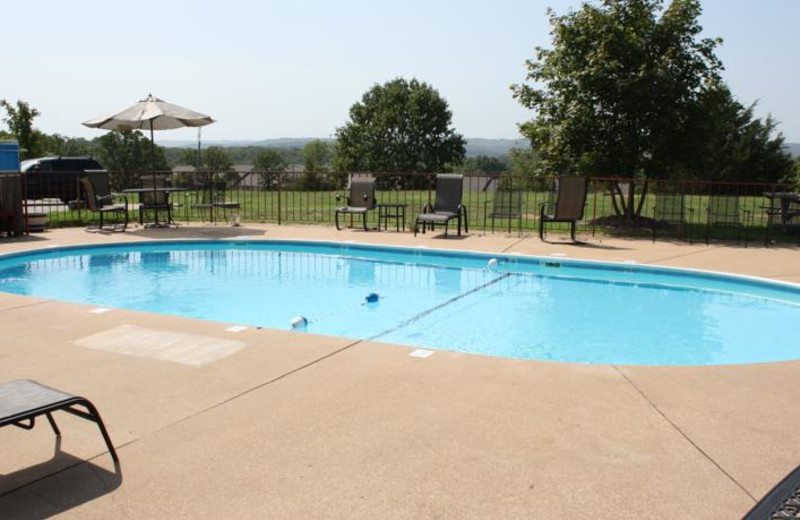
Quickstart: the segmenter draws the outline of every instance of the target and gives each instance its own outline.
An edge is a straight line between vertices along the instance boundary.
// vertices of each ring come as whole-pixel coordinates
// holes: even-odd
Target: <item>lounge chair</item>
[[[128,215],[128,203],[126,195],[113,193],[110,190],[108,182],[108,174],[104,171],[91,171],[79,179],[80,182],[86,195],[86,201],[88,209],[94,212],[98,212],[100,216],[100,222],[99,229],[103,230],[104,220],[104,214],[113,213],[117,215],[124,215],[124,223],[121,231],[125,231],[129,220]],[[121,199],[122,203],[114,203],[114,199]],[[116,230],[117,224],[112,228]]]
[[[495,225],[495,219],[504,219],[508,220],[508,232],[511,233],[512,220],[517,220],[518,233],[521,235],[522,226],[523,204],[522,190],[517,188],[511,188],[503,186],[497,188],[494,193],[492,200],[487,200],[484,204],[484,231],[486,228],[486,220],[491,218],[491,229],[494,233]],[[491,202],[491,210],[488,209]]]
[[[461,234],[462,218],[465,232],[468,232],[468,217],[466,207],[462,204],[463,192],[463,176],[459,174],[437,174],[436,179],[436,197],[434,206],[428,204],[423,208],[423,212],[415,218],[414,233],[415,237],[421,223],[423,234],[429,224],[432,230],[436,224],[445,224],[445,237],[447,236],[449,220],[457,219],[459,237]]]
[[[764,520],[797,518],[798,512],[800,509],[800,467],[797,467],[791,472],[759,501],[743,518],[743,520]]]
[[[335,221],[336,229],[340,231],[339,218],[339,214],[362,215],[363,229],[367,232],[367,215],[368,211],[376,207],[375,188],[375,179],[370,177],[359,177],[350,179],[349,195],[346,199],[346,205],[335,208]],[[341,196],[337,196],[337,201],[341,200]]]
[[[540,218],[539,229],[540,239],[544,241],[544,227],[546,222],[568,222],[571,226],[570,236],[573,242],[577,242],[575,234],[577,221],[583,218],[587,195],[588,185],[588,179],[584,177],[559,177],[557,181],[558,187],[556,203],[542,203],[540,210]]]
[[[93,422],[97,424],[112,458],[117,463],[119,459],[100,415],[96,408],[88,399],[70,394],[51,388],[29,379],[20,379],[0,384],[0,427],[12,425],[28,430],[33,429],[37,417],[45,415],[56,436],[60,437],[61,433],[51,413],[60,410]],[[75,407],[84,407],[84,410]]]

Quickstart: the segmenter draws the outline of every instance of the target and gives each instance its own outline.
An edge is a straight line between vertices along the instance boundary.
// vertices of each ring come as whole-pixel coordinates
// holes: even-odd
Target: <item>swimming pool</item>
[[[429,348],[515,358],[594,363],[665,365],[700,365],[774,361],[800,358],[800,287],[757,279],[647,266],[573,260],[317,242],[275,241],[167,241],[92,247],[57,248],[0,257],[0,291],[66,301],[176,315],[269,328],[288,329],[294,316],[307,317],[308,332]],[[367,304],[364,297],[373,292],[379,295],[378,303]]]

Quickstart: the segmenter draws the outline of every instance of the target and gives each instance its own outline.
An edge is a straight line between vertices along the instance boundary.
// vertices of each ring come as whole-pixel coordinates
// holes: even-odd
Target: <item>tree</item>
[[[364,94],[361,101],[353,105],[350,110],[350,121],[336,130],[337,144],[334,165],[338,171],[412,172],[433,172],[448,171],[462,162],[465,155],[465,139],[452,128],[452,115],[445,100],[435,89],[423,82],[399,78],[381,85],[376,85]],[[401,177],[394,182],[405,183]]]
[[[724,84],[720,83],[709,88],[703,92],[693,113],[691,126],[695,132],[694,139],[688,142],[683,154],[687,159],[685,178],[696,178],[713,181],[774,183],[779,182],[790,182],[793,175],[793,160],[790,153],[784,149],[784,137],[779,133],[775,134],[777,123],[769,116],[763,121],[752,116],[756,104],[746,107],[735,99],[730,91]]]
[[[288,165],[286,160],[280,152],[274,149],[265,149],[258,153],[254,159],[254,170],[260,172],[260,185],[265,188],[271,189],[276,181],[274,172],[279,172],[285,170]]]
[[[665,10],[663,0],[602,0],[597,4],[584,3],[580,9],[561,16],[549,10],[553,49],[536,48],[536,58],[526,62],[530,83],[512,87],[515,96],[523,106],[536,111],[535,119],[521,125],[520,129],[538,152],[545,168],[553,173],[570,173],[586,175],[618,175],[626,177],[661,177],[675,174],[676,150],[683,150],[693,134],[688,124],[694,107],[708,84],[717,81],[722,65],[714,52],[721,39],[698,38],[702,29],[697,20],[701,12],[699,0],[673,0]],[[624,209],[629,217],[634,211],[632,190]],[[686,161],[678,157],[677,166]]]
[[[91,142],[83,138],[76,138],[64,136],[56,133],[57,134],[40,134],[41,149],[43,150],[43,155],[72,156],[78,156],[91,155],[92,151],[92,146]]]
[[[305,171],[310,172],[322,172],[327,171],[327,165],[330,159],[331,153],[329,145],[321,140],[317,139],[308,142],[303,148],[304,164]]]
[[[101,164],[109,171],[111,184],[116,190],[138,185],[141,174],[153,171],[167,171],[169,168],[163,148],[156,145],[154,161],[152,156],[153,150],[151,141],[138,130],[132,131],[110,131],[95,140],[97,157]]]
[[[233,162],[230,156],[224,148],[217,146],[211,146],[203,153],[203,166],[211,172],[220,173],[227,173],[233,171]]]
[[[38,157],[42,155],[40,144],[41,135],[33,126],[33,120],[41,114],[37,109],[32,107],[26,102],[18,100],[15,106],[3,98],[0,102],[0,106],[5,109],[7,115],[3,120],[7,125],[11,133],[19,143],[20,149],[20,159],[26,159]]]
[[[336,179],[323,174],[328,171],[328,166],[332,154],[330,145],[323,141],[318,139],[307,142],[303,149],[304,165],[304,172],[296,188],[302,190],[321,190],[334,188],[336,183]]]

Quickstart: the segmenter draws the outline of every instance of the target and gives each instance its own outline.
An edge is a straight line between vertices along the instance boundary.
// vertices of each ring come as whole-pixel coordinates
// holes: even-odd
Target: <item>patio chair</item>
[[[736,241],[737,245],[740,243],[743,226],[743,220],[746,221],[750,219],[752,212],[740,209],[740,200],[738,196],[722,195],[710,195],[707,210],[706,243],[708,246],[712,227],[719,227],[734,228],[736,231]],[[747,241],[745,236],[745,248],[747,245]]]
[[[436,198],[433,207],[429,203],[423,208],[423,212],[415,218],[414,233],[415,237],[421,223],[423,234],[429,225],[433,230],[436,224],[445,224],[445,237],[447,237],[449,220],[457,219],[458,229],[458,235],[461,236],[462,218],[464,226],[464,231],[468,233],[468,219],[467,208],[462,204],[463,192],[463,176],[459,174],[437,174],[436,179]]]
[[[491,218],[491,230],[494,234],[495,224],[495,219],[504,219],[508,220],[508,232],[511,233],[512,220],[517,220],[518,232],[521,236],[523,210],[522,212],[523,203],[522,190],[517,188],[513,188],[502,186],[495,189],[493,200],[487,200],[484,204],[484,231],[486,228],[486,220]],[[488,207],[491,202],[492,206],[490,212]]]
[[[681,238],[685,238],[687,227],[685,197],[683,194],[671,193],[654,193],[655,202],[653,208],[652,238],[655,242],[657,230],[660,228],[667,228],[676,227],[680,229],[681,234]],[[689,211],[692,211],[690,207]]]
[[[545,223],[569,222],[571,226],[570,235],[573,242],[577,242],[575,234],[577,221],[583,218],[587,195],[588,185],[588,179],[584,177],[560,177],[556,180],[558,185],[556,202],[542,203],[540,210],[540,218],[539,229],[540,239],[544,241]]]
[[[86,196],[86,203],[89,210],[94,212],[99,213],[100,220],[99,229],[102,230],[104,225],[104,215],[111,213],[118,215],[124,215],[124,222],[121,231],[125,231],[129,220],[128,213],[128,203],[127,198],[124,194],[111,193],[109,185],[107,172],[95,170],[97,171],[86,171],[87,174],[79,179],[81,185]],[[111,230],[117,230],[118,222],[117,222]],[[122,203],[114,203],[115,199],[122,200]]]
[[[165,180],[163,176],[155,176],[144,174],[141,179],[142,188],[155,190],[153,191],[144,191],[140,194],[139,217],[140,226],[144,224],[144,215],[146,211],[151,211],[155,212],[155,222],[158,222],[158,211],[166,211],[167,216],[166,223],[170,224],[174,223],[171,214],[172,205],[169,201],[169,193],[164,191],[154,191],[165,188]]]
[[[787,475],[754,506],[743,518],[743,520],[760,520],[783,519],[797,518],[798,511],[800,511],[800,465]]]
[[[368,211],[376,207],[375,188],[375,179],[371,177],[354,177],[350,179],[349,188],[349,194],[346,199],[346,206],[335,207],[335,221],[336,229],[340,231],[339,214],[362,215],[363,229],[367,232],[367,215]],[[337,201],[341,201],[341,196],[337,195]]]
[[[56,411],[63,411],[97,424],[112,458],[116,462],[120,461],[100,415],[94,405],[86,398],[72,395],[46,386],[30,379],[20,379],[0,384],[0,427],[12,425],[28,430],[34,429],[36,418],[45,415],[56,436],[60,437],[61,433],[52,415]]]

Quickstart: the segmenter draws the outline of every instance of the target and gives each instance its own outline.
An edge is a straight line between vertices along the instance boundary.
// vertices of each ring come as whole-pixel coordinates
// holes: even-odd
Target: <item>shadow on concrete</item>
[[[622,251],[634,249],[627,247],[617,246],[591,242],[579,241],[574,242],[570,240],[560,241],[546,240],[542,242],[549,245],[575,247],[588,249],[605,250],[614,251],[612,250]]]
[[[38,520],[54,516],[86,503],[109,493],[120,487],[122,483],[122,471],[118,462],[114,462],[112,471],[93,463],[61,451],[60,446],[60,439],[56,439],[54,457],[47,461],[7,474],[0,475],[0,516],[7,518]],[[111,456],[104,453],[110,464]]]
[[[163,228],[164,229],[152,228],[127,229],[126,234],[130,236],[137,236],[146,237],[150,239],[171,239],[189,238],[204,239],[235,238],[245,236],[261,236],[267,234],[263,228],[257,229],[244,227],[220,226],[219,227]]]
[[[48,236],[43,236],[42,232],[37,234],[23,235],[15,237],[8,237],[4,234],[0,235],[0,244],[9,243],[34,243],[48,240]]]

